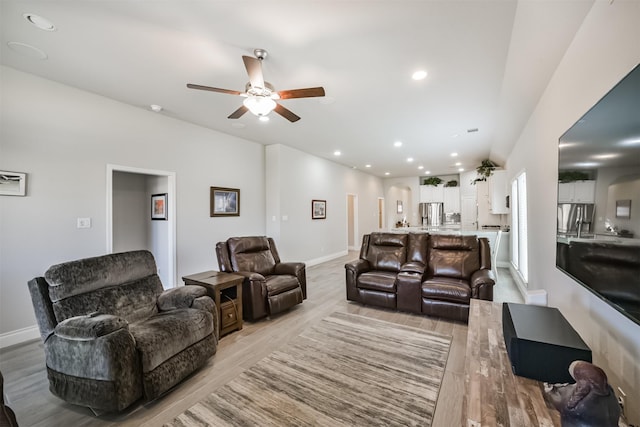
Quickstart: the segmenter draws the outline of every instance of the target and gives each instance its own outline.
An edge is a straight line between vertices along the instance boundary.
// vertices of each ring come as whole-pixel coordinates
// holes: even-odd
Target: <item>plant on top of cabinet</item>
[[[481,163],[476,169],[478,177],[473,183],[480,181],[486,181],[488,177],[490,177],[497,166],[498,165],[489,159],[484,159]]]
[[[446,182],[445,187],[457,187],[458,185],[458,181],[456,180],[451,180]]]
[[[425,178],[423,182],[423,185],[427,185],[436,186],[442,183],[444,181],[439,177],[435,176],[433,177]]]
[[[580,171],[560,171],[558,178],[559,182],[564,183],[573,182],[575,181],[586,180],[590,179],[588,173]]]

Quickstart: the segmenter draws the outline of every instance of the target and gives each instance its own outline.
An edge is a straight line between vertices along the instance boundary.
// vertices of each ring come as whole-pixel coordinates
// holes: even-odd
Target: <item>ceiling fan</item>
[[[298,98],[319,97],[325,96],[325,92],[323,87],[318,87],[288,90],[279,91],[275,91],[274,87],[268,82],[264,81],[261,62],[267,57],[267,51],[263,49],[255,49],[254,53],[256,57],[242,56],[245,67],[249,77],[249,81],[246,85],[244,92],[188,83],[187,87],[193,89],[204,90],[241,96],[245,98],[241,107],[228,116],[229,119],[238,119],[248,111],[260,117],[268,115],[272,110],[291,122],[296,122],[301,118],[277,102],[278,100]]]

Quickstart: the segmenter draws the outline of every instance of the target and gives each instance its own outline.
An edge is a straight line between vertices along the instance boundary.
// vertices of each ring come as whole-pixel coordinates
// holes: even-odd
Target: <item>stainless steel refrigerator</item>
[[[558,215],[557,220],[558,224],[558,233],[576,236],[580,236],[592,233],[594,220],[595,208],[595,204],[572,203],[558,204]]]
[[[422,218],[422,226],[441,226],[444,222],[444,207],[443,203],[439,202],[432,202],[428,203],[419,203],[419,211]]]

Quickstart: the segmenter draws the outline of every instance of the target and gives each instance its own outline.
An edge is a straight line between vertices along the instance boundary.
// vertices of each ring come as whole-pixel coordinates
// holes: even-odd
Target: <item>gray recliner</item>
[[[139,399],[152,400],[168,390],[206,362],[217,351],[217,312],[213,301],[201,286],[187,286],[164,290],[158,276],[153,255],[147,251],[132,251],[67,262],[50,267],[43,277],[34,278],[28,284],[44,346],[50,391],[65,401],[103,411],[120,411]]]

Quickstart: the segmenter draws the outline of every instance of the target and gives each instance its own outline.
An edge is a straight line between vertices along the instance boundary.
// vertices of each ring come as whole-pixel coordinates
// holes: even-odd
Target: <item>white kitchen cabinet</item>
[[[460,187],[445,187],[443,190],[444,212],[447,213],[460,213]]]
[[[444,186],[445,185],[441,184],[437,186],[427,185],[420,185],[420,202],[426,202],[424,203],[433,202],[439,202],[444,203]]]
[[[595,203],[595,180],[585,180],[583,181],[577,181],[565,183],[559,183],[558,188],[558,203]]]
[[[490,206],[489,187],[487,181],[479,181],[476,183],[477,191],[477,218],[478,226],[490,226],[501,225],[501,219],[500,215],[491,213]]]
[[[507,171],[503,170],[495,170],[492,175],[488,178],[489,204],[489,209],[492,214],[506,214],[510,212],[506,202],[508,193],[507,178]]]

